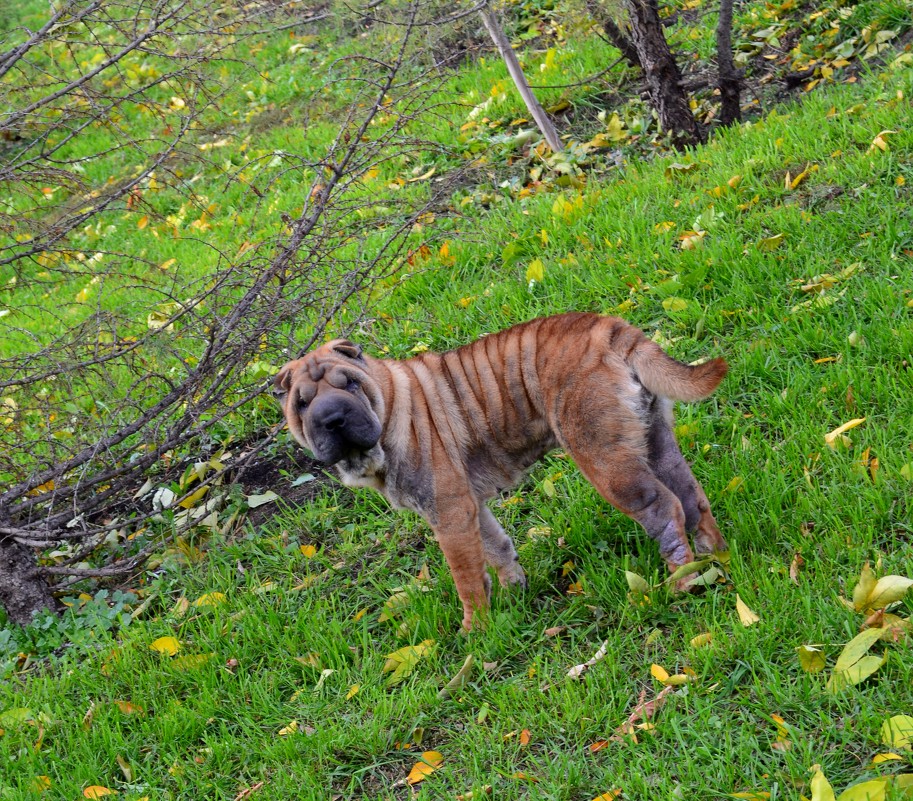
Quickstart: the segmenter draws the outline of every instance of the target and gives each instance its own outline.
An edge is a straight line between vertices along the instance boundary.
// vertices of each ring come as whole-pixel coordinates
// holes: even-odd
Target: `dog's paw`
[[[527,588],[527,580],[524,572],[517,562],[515,564],[505,569],[498,570],[498,576],[501,587],[508,589],[515,587],[522,589]]]

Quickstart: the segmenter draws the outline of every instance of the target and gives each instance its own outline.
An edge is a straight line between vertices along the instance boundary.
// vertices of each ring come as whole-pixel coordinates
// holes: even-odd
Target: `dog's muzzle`
[[[318,459],[328,465],[334,464],[345,458],[364,453],[374,447],[380,439],[381,427],[376,415],[363,403],[343,391],[319,396],[311,405],[304,422],[308,429],[313,452]]]

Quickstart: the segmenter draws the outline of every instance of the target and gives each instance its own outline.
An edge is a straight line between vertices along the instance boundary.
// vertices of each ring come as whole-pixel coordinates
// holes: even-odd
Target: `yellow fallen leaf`
[[[785,235],[781,233],[773,236],[762,239],[758,242],[758,249],[762,251],[771,251],[776,249],[782,245],[785,240]]]
[[[895,753],[888,752],[877,754],[873,757],[871,764],[876,765],[891,761],[903,760],[903,757]]]
[[[423,181],[428,179],[434,175],[436,171],[436,167],[433,167],[421,175],[408,179],[408,182],[418,182]]]
[[[287,736],[291,734],[297,733],[299,729],[299,723],[297,719],[294,719],[286,726],[282,728],[278,731],[279,736]]]
[[[190,654],[176,658],[171,664],[175,669],[183,671],[196,669],[208,663],[215,655],[210,653],[208,654]]]
[[[865,656],[843,671],[833,673],[826,686],[829,693],[837,693],[849,686],[861,683],[877,671],[887,659],[887,652],[880,657],[872,655]],[[879,628],[874,630],[880,634]]]
[[[181,646],[179,640],[172,636],[165,636],[157,639],[150,644],[149,648],[165,655],[172,656],[178,652]]]
[[[526,279],[528,283],[534,281],[541,283],[544,279],[544,263],[539,259],[534,259],[529,265],[526,271]]]
[[[867,629],[856,636],[845,646],[838,658],[834,670],[838,672],[844,671],[860,660],[869,650],[880,637],[880,629],[876,628]]]
[[[886,130],[879,132],[873,140],[869,148],[869,153],[877,149],[883,152],[887,152],[889,148],[888,143],[885,137],[892,134],[896,134],[898,132],[891,130]]]
[[[674,297],[670,297],[662,300],[662,305],[665,310],[669,312],[677,312],[685,310],[688,306],[687,301],[681,298]]]
[[[704,243],[704,239],[706,235],[706,231],[692,231],[684,234],[679,237],[680,241],[680,246],[682,250],[697,250],[702,248]]]
[[[693,637],[690,641],[690,645],[695,648],[700,648],[709,645],[712,641],[712,633],[706,632]]]
[[[190,509],[207,494],[210,488],[207,484],[201,487],[179,503],[179,506],[185,509]]]
[[[111,795],[116,795],[116,791],[115,791],[103,786],[94,785],[85,788],[83,791],[83,796],[88,799],[96,799]]]
[[[866,601],[866,609],[881,609],[903,598],[907,591],[913,584],[913,580],[900,576],[893,575],[883,577],[877,581]]]
[[[32,780],[31,789],[34,792],[44,792],[51,788],[51,779],[46,775],[39,775]]]
[[[807,645],[803,645],[796,648],[799,657],[800,665],[805,672],[814,673],[819,672],[825,668],[825,657],[823,652],[817,647]]]
[[[220,592],[215,592],[211,593],[208,593],[201,596],[193,602],[193,606],[198,608],[207,607],[213,607],[221,605],[226,602],[226,596]]]
[[[818,769],[810,781],[811,801],[835,801],[835,795],[832,787],[822,772]]]
[[[355,696],[360,690],[360,684],[353,684],[350,688],[346,695],[346,700],[348,700]]]
[[[650,672],[655,679],[662,683],[669,679],[669,675],[667,671],[659,665],[655,663],[651,665]]]
[[[877,583],[874,573],[867,561],[862,569],[860,576],[853,590],[853,608],[858,612],[863,612],[867,607],[867,601]]]
[[[882,742],[889,747],[899,749],[910,750],[913,739],[913,717],[906,715],[895,715],[883,723],[881,730]]]
[[[435,644],[434,639],[427,639],[416,645],[406,646],[388,654],[381,672],[390,672],[391,674],[387,681],[388,687],[399,683],[411,673],[420,659],[428,655],[433,651]]]
[[[434,751],[426,751],[421,756],[421,761],[416,763],[412,768],[406,780],[408,784],[413,785],[422,781],[428,776],[440,767],[444,760],[443,756],[440,752]]]
[[[867,419],[864,417],[860,418],[856,418],[845,423],[825,435],[825,443],[832,448],[835,448],[835,441],[839,438],[846,432],[860,425]]]
[[[837,801],[883,801],[886,797],[888,785],[888,779],[884,778],[862,782],[845,790],[838,796]]]
[[[810,173],[817,170],[817,164],[808,166],[792,180],[787,180],[787,190],[794,190],[807,179]]]
[[[305,557],[309,559],[315,556],[317,552],[317,549],[314,545],[309,544],[300,546],[300,551]]]
[[[743,626],[748,627],[760,621],[759,616],[746,605],[737,593],[736,598],[736,607],[741,622]]]
[[[780,715],[772,714],[771,718],[777,729],[777,736],[775,742],[771,743],[771,748],[783,752],[790,750],[792,744],[789,738],[789,730],[785,723],[785,721]]]
[[[601,794],[593,799],[593,801],[613,801],[618,798],[621,794],[621,789],[614,789]]]

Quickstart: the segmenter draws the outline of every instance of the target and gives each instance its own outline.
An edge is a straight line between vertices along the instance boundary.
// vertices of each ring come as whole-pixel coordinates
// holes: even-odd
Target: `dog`
[[[475,613],[485,613],[490,603],[491,579],[485,564],[494,568],[502,586],[526,584],[514,545],[485,502],[518,482],[526,470],[551,449],[562,447],[605,500],[636,521],[655,539],[670,572],[695,560],[686,532],[694,532],[695,552],[705,554],[728,550],[705,494],[682,454],[673,433],[672,401],[696,401],[711,395],[727,373],[727,363],[720,357],[692,367],[670,357],[640,330],[621,319],[589,313],[569,313],[531,320],[443,354],[425,352],[407,360],[374,359],[347,339],[336,339],[285,365],[273,379],[291,435],[325,465],[335,465],[345,486],[370,487],[382,493],[394,507],[415,510],[430,523],[450,568],[463,609],[462,627],[471,630]],[[678,580],[676,589],[686,589],[687,578]]]

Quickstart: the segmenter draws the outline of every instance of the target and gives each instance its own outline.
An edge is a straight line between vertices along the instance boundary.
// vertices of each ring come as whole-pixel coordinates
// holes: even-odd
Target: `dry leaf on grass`
[[[606,656],[608,641],[605,641],[593,657],[586,662],[573,667],[568,671],[567,676],[574,679],[578,678],[591,667]]]

